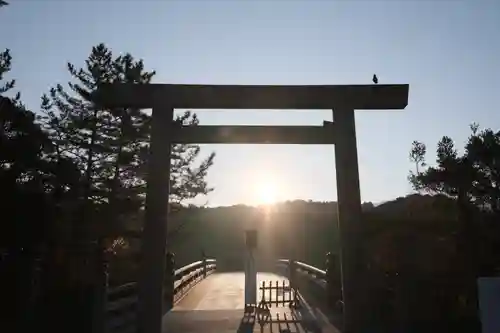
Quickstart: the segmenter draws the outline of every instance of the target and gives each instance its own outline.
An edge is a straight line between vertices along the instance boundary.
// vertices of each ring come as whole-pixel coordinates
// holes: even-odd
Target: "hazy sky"
[[[39,97],[55,83],[67,83],[66,61],[81,65],[94,45],[104,41],[116,54],[128,52],[145,61],[146,68],[157,70],[154,82],[196,84],[300,84],[371,84],[372,73],[377,73],[381,83],[410,83],[409,106],[403,111],[360,111],[356,114],[362,200],[378,202],[406,194],[412,191],[406,180],[409,168],[408,151],[413,140],[420,140],[429,145],[429,159],[434,160],[435,145],[442,135],[450,135],[461,147],[469,134],[469,124],[474,121],[484,126],[499,128],[500,114],[497,105],[500,101],[500,1],[460,0],[412,1],[407,0],[377,1],[339,0],[335,1],[237,0],[216,1],[122,0],[109,1],[85,0],[10,0],[11,5],[0,10],[1,48],[10,48],[14,57],[14,66],[11,76],[16,78],[25,102],[36,112],[39,105]],[[277,187],[278,199],[336,200],[333,146],[250,145],[244,146],[210,145],[203,148],[203,154],[215,150],[218,156],[207,180],[217,189],[207,199],[210,205],[253,204],[260,200],[256,188],[271,182]],[[320,125],[324,119],[332,120],[330,111],[200,111],[201,124],[301,124]]]

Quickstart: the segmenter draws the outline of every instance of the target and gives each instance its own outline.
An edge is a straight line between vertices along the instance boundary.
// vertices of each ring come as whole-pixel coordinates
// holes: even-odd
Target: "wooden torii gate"
[[[141,272],[139,299],[139,321],[140,333],[161,333],[163,273],[168,221],[167,213],[169,190],[171,144],[176,143],[291,144],[334,144],[338,203],[338,221],[341,249],[341,267],[344,307],[344,333],[357,333],[364,316],[362,286],[357,282],[360,274],[359,233],[361,226],[361,204],[354,110],[393,110],[404,109],[408,102],[409,85],[333,85],[311,86],[267,86],[211,85],[139,84],[118,83],[101,85],[92,98],[98,105],[107,108],[124,107],[153,109],[145,222],[143,232]],[[195,109],[332,109],[334,122],[318,126],[178,126],[172,122],[175,108]]]

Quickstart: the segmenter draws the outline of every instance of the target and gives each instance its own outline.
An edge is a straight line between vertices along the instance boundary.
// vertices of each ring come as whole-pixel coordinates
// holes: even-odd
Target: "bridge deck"
[[[233,273],[218,273],[210,276],[201,282],[182,298],[173,309],[163,317],[163,333],[174,333],[178,332],[189,333],[213,333],[280,332],[309,332],[316,333],[323,332],[327,333],[340,332],[331,325],[319,309],[306,303],[302,309],[294,310],[286,306],[271,307],[271,315],[268,320],[264,321],[259,320],[259,316],[244,316],[244,273],[235,272]],[[257,280],[259,287],[263,281],[278,281],[287,280],[284,277],[270,273],[258,273]],[[262,297],[258,292],[257,301]]]

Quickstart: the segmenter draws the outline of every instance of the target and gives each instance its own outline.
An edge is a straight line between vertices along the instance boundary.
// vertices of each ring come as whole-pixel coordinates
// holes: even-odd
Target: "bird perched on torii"
[[[372,80],[374,84],[378,84],[378,76],[377,78],[376,74],[374,74]]]

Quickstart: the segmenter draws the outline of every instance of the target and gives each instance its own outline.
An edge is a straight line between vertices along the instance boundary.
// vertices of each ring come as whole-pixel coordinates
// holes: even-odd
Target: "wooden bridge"
[[[339,327],[340,308],[334,309],[328,308],[325,302],[328,294],[333,295],[329,287],[327,271],[300,262],[283,259],[277,260],[274,272],[258,272],[257,277],[257,294],[258,303],[251,307],[245,308],[244,299],[245,276],[243,272],[218,272],[216,259],[205,259],[185,266],[172,272],[172,279],[166,279],[166,283],[171,285],[173,293],[169,292],[169,286],[164,287],[164,315],[162,319],[162,332],[204,333],[287,332],[340,332]],[[102,333],[135,333],[138,329],[138,292],[136,282],[107,289]]]

